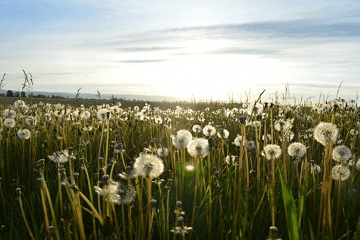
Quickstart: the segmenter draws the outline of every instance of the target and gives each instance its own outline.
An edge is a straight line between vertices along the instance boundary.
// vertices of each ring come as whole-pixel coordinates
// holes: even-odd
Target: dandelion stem
[[[27,221],[23,207],[21,196],[19,195],[18,199],[20,207],[21,213],[27,229],[31,239],[34,240],[35,240],[35,239],[31,230]]]

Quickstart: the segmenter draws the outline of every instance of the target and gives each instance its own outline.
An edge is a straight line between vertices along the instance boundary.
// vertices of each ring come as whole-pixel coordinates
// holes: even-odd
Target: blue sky
[[[82,92],[95,93],[98,89],[101,93],[120,94],[167,95],[199,99],[227,100],[231,95],[237,101],[249,93],[255,97],[266,88],[266,98],[273,98],[277,92],[280,96],[288,83],[290,87],[290,94],[298,98],[314,96],[317,100],[321,92],[325,96],[335,97],[339,84],[343,81],[339,95],[345,98],[355,98],[360,85],[360,1],[237,1],[233,0],[213,1],[167,1],[155,0],[145,1],[45,0],[11,0],[0,3],[0,74],[6,73],[5,89],[19,90],[23,81],[22,69],[33,74],[34,80],[34,91],[49,91],[74,92],[82,86]]]

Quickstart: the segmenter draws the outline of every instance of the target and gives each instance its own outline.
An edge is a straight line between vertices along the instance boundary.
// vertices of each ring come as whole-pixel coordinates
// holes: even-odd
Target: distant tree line
[[[39,94],[35,95],[31,93],[27,97],[26,94],[24,91],[18,92],[20,91],[15,91],[9,90],[5,93],[7,94],[3,93],[2,92],[1,96],[12,97],[20,97],[21,95],[21,98],[29,97],[38,98],[46,98],[61,99],[65,99],[65,97],[58,95],[49,95]]]

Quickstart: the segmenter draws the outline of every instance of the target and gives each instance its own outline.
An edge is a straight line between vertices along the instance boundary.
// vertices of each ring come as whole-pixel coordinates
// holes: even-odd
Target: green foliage
[[[291,192],[288,186],[280,169],[277,166],[278,173],[280,177],[282,189],[286,218],[287,222],[288,232],[290,240],[295,240],[300,239],[300,228],[299,223],[301,210],[302,210],[300,206],[299,211],[295,205],[295,201]]]

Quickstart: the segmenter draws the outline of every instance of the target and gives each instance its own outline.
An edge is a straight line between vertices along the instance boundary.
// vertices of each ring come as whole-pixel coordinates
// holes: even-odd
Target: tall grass
[[[264,239],[269,237],[269,227],[276,226],[281,239],[358,239],[360,210],[359,175],[360,164],[357,160],[359,156],[360,130],[358,106],[355,102],[338,99],[327,102],[316,103],[281,104],[277,101],[263,102],[260,96],[256,103],[245,102],[229,108],[210,102],[207,107],[195,110],[178,107],[174,109],[154,108],[148,104],[133,108],[122,108],[120,103],[87,107],[46,103],[27,105],[20,100],[9,106],[1,105],[0,176],[0,239],[225,239]],[[336,141],[324,146],[314,138],[314,129],[321,121],[335,124],[339,131]],[[194,156],[186,146],[176,147],[176,135],[179,130],[188,130],[195,137],[206,139],[208,144],[196,147],[198,154]],[[164,166],[157,177],[150,177],[155,168],[155,163],[149,163],[142,174],[134,164],[143,155],[158,156]],[[347,145],[353,154],[346,161],[338,162],[333,160],[333,148],[337,145]],[[306,146],[305,157],[297,158],[287,153],[291,142],[299,142]],[[333,180],[333,167],[338,165],[349,167],[350,175],[345,181]],[[263,150],[267,144],[278,145],[281,150],[281,157],[268,160]],[[213,134],[191,132],[195,124],[203,128],[210,125],[217,131]],[[4,123],[9,110],[15,111],[15,126],[8,128]],[[19,129],[29,129],[32,135],[26,140],[17,135]],[[292,122],[284,129],[276,130],[275,121]],[[224,129],[229,132],[229,136],[223,136]],[[240,143],[234,140],[241,136]]]

